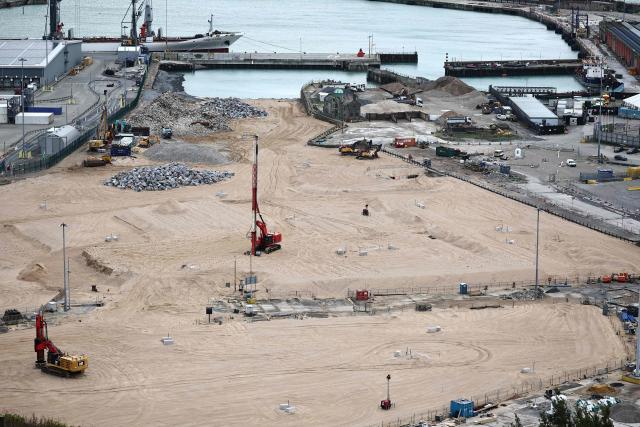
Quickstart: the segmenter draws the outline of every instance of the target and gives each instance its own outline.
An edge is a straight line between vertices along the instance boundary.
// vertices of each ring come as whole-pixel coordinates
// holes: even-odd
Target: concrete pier
[[[559,59],[555,60],[537,60],[507,61],[453,61],[445,62],[444,67],[446,76],[463,77],[497,76],[534,75],[563,75],[575,74],[576,70],[582,67],[582,61],[579,59]]]
[[[211,68],[218,69],[229,68],[252,69],[331,69],[349,71],[365,71],[370,67],[377,68],[386,63],[417,63],[418,57],[417,52],[403,53],[386,53],[358,56],[354,54],[328,53],[306,53],[215,53],[211,54],[201,53],[181,53],[175,58],[179,61],[192,64],[198,68]]]

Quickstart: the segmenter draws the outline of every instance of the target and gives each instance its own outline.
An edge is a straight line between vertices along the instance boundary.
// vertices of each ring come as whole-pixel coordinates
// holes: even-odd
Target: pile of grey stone
[[[192,169],[181,163],[170,163],[161,166],[153,167],[145,167],[135,168],[129,171],[124,171],[117,174],[105,182],[105,185],[125,189],[131,189],[138,192],[143,191],[161,191],[186,186],[195,186],[216,183],[228,179],[235,174],[228,171],[220,171],[200,170]]]
[[[232,130],[228,122],[232,120],[255,117],[267,117],[266,111],[243,102],[236,98],[210,98],[200,99],[169,92],[161,95],[144,108],[140,108],[129,117],[128,122],[134,126],[149,126],[152,132],[158,134],[163,126],[171,127],[175,136],[204,136],[214,132]]]
[[[519,291],[517,291],[507,295],[502,295],[502,299],[523,300],[531,301],[543,298],[544,296],[544,291],[540,288],[535,288]]]

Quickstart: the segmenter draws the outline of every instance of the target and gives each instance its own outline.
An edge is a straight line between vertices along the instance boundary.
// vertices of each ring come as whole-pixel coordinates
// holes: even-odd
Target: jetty
[[[231,52],[233,53],[180,53],[170,58],[181,63],[190,64],[196,69],[201,68],[223,69],[227,68],[244,69],[325,69],[351,71],[365,71],[370,68],[380,68],[382,64],[401,63],[418,63],[418,52],[400,53],[396,52],[388,53],[379,53],[368,55],[363,55],[336,53],[244,53]],[[174,61],[171,66],[177,66]]]
[[[445,61],[444,66],[446,76],[464,77],[505,76],[528,75],[567,75],[574,74],[576,70],[582,67],[582,61],[579,59],[544,59],[546,60],[494,61]]]

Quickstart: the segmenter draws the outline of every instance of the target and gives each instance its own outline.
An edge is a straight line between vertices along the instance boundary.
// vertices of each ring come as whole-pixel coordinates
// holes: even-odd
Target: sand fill
[[[2,405],[17,411],[58,418],[75,425],[231,425],[282,425],[286,426],[369,425],[441,407],[452,398],[482,396],[487,392],[525,382],[536,383],[566,369],[597,364],[622,356],[622,346],[608,320],[594,306],[537,304],[491,310],[436,310],[426,313],[402,313],[397,315],[274,321],[249,324],[234,322],[218,325],[193,325],[196,315],[182,316],[175,306],[155,307],[139,314],[133,324],[117,317],[124,308],[104,308],[98,317],[51,328],[48,333],[58,345],[90,354],[90,366],[85,376],[71,381],[45,375],[33,369],[32,329],[3,335],[0,351],[0,372],[4,385],[0,391]],[[391,395],[396,407],[388,413],[377,408],[386,391],[386,374],[392,374]],[[289,401],[296,407],[296,413],[290,416],[278,410],[278,405]],[[176,344],[164,347],[159,339],[169,330]],[[535,374],[521,374],[521,369],[535,362]],[[179,324],[157,311],[174,311],[173,319],[185,319]],[[441,325],[441,332],[427,334],[427,325]],[[38,393],[37,402],[30,397]]]
[[[429,313],[247,323],[229,318],[220,326],[198,325],[211,298],[230,298],[235,264],[240,279],[249,273],[247,233],[251,226],[251,140],[242,139],[243,132],[259,133],[261,146],[259,177],[260,207],[270,230],[283,233],[283,250],[251,260],[261,292],[344,297],[347,289],[451,285],[464,282],[533,280],[534,272],[536,210],[453,179],[426,177],[422,170],[385,155],[374,161],[358,161],[327,149],[306,146],[306,141],[331,126],[305,116],[298,103],[260,100],[256,104],[270,113],[267,117],[234,122],[235,131],[201,141],[218,149],[233,140],[233,162],[224,167],[235,173],[234,179],[211,186],[184,187],[168,192],[132,192],[101,185],[118,167],[67,170],[86,154],[78,152],[47,173],[1,187],[0,214],[5,227],[0,229],[0,299],[3,307],[34,307],[48,302],[62,285],[60,222],[69,224],[67,242],[71,265],[71,301],[83,303],[103,298],[107,305],[86,314],[71,313],[48,331],[55,343],[65,350],[89,353],[90,367],[86,376],[70,381],[34,371],[33,329],[3,334],[0,349],[0,403],[14,411],[58,418],[75,425],[213,424],[218,425],[368,425],[442,405],[452,398],[475,395],[537,377],[519,371],[535,362],[536,376],[545,376],[569,368],[591,366],[622,355],[623,349],[608,319],[592,306],[543,304],[493,310],[435,310]],[[634,271],[640,248],[542,213],[541,218],[541,274],[593,276],[613,271]],[[378,410],[388,372],[393,376],[392,395],[398,406],[388,414]],[[18,273],[38,263],[49,269],[43,283],[18,281]],[[288,416],[276,408],[290,399],[297,413]],[[411,348],[415,358],[394,358],[394,351]],[[177,344],[163,347],[159,339],[169,332]],[[441,325],[442,332],[426,334],[428,325]],[[502,223],[511,229],[509,236],[495,230]],[[365,203],[369,203],[371,216],[360,215]],[[346,256],[335,255],[340,247],[346,248]]]

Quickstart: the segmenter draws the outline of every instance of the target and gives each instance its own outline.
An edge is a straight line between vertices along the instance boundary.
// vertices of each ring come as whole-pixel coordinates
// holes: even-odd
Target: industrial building
[[[57,80],[66,74],[82,61],[82,42],[67,40],[42,40],[38,39],[6,40],[0,39],[0,89],[12,89],[21,87],[22,74],[24,71],[24,86],[33,83],[39,87]]]
[[[633,25],[627,22],[613,21],[602,21],[600,24],[600,37],[614,53],[619,60],[634,74],[640,74],[640,31],[637,27],[638,24]]]
[[[515,113],[523,119],[535,125],[544,127],[559,126],[560,122],[559,118],[552,112],[540,101],[536,98],[531,96],[525,96],[523,97],[510,97],[509,100],[510,100]]]

